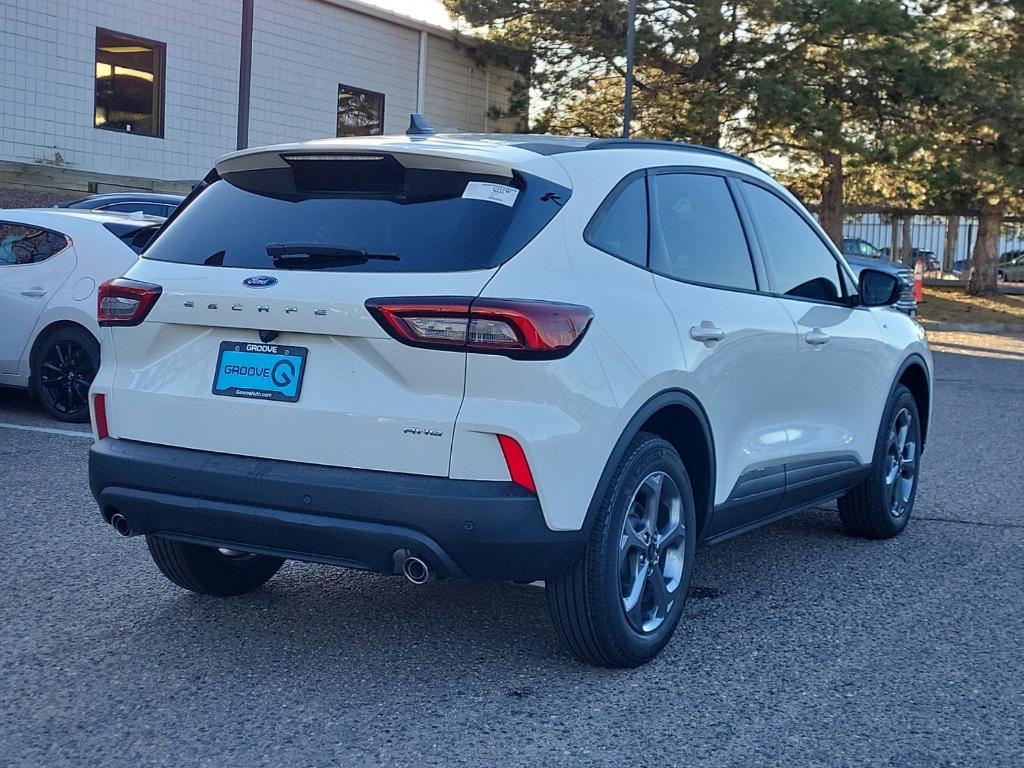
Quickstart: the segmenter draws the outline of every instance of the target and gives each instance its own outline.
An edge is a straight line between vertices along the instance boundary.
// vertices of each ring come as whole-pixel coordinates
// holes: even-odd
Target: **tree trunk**
[[[944,245],[942,265],[943,272],[952,272],[956,258],[956,250],[959,237],[960,219],[959,215],[952,215],[947,217]]]
[[[692,139],[700,145],[719,148],[722,136],[722,94],[719,89],[728,58],[723,42],[723,36],[727,26],[722,3],[716,0],[702,0],[694,5],[695,15],[692,21],[692,28],[696,30],[695,52],[697,56],[697,62],[690,70],[691,83],[696,87],[690,91],[689,110],[698,127]]]
[[[892,262],[898,262],[900,252],[899,245],[900,219],[894,214],[891,219],[890,245],[887,258]]]
[[[902,221],[902,237],[899,261],[908,266],[913,266],[912,251],[913,248],[911,239],[913,216],[908,214]]]
[[[980,212],[978,233],[972,257],[972,268],[967,292],[976,296],[997,295],[998,245],[1006,207],[1005,201],[992,202],[984,201]]]
[[[842,250],[844,212],[843,208],[844,176],[841,155],[833,152],[823,154],[822,161],[827,172],[821,188],[821,206],[819,214],[819,220],[822,227],[831,240]]]

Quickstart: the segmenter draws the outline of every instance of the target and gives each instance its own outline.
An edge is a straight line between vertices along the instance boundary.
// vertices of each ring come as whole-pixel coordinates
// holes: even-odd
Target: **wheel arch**
[[[702,540],[713,511],[716,476],[716,466],[713,434],[704,408],[692,394],[683,390],[666,390],[654,396],[641,406],[630,420],[617,441],[606,463],[589,506],[584,528],[589,531],[616,469],[632,439],[641,431],[652,432],[672,444],[684,462],[693,489],[697,524],[697,542]]]
[[[86,332],[95,340],[97,345],[100,345],[100,341],[92,331],[86,326],[76,321],[64,318],[52,321],[39,330],[32,341],[28,358],[28,373],[30,381],[37,357],[46,339],[55,332],[67,328],[76,328]]]
[[[890,389],[890,397],[897,386],[904,385],[909,389],[916,402],[921,423],[921,452],[924,450],[927,440],[931,411],[931,383],[927,365],[923,357],[915,353],[907,358],[900,367],[895,381]]]

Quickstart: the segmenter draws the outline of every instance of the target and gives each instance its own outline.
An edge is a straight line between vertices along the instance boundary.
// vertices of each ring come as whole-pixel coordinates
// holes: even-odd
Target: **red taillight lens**
[[[593,317],[590,309],[576,305],[530,300],[478,299],[457,297],[372,299],[365,306],[394,338],[413,346],[497,354],[526,359],[550,359],[566,356],[578,344]]]
[[[95,394],[93,401],[93,407],[96,432],[100,440],[109,437],[109,432],[105,404],[105,394]]]
[[[497,435],[511,478],[514,482],[532,493],[536,493],[536,486],[524,452],[520,444],[512,437],[505,435]]]
[[[132,326],[140,324],[149,312],[161,294],[162,290],[161,286],[122,278],[115,278],[102,284],[99,288],[97,318],[100,326]]]

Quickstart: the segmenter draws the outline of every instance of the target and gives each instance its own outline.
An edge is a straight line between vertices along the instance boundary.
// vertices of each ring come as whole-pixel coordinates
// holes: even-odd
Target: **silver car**
[[[1001,259],[1001,265],[998,270],[998,279],[1002,282],[1020,282],[1024,281],[1024,251],[1004,253]]]

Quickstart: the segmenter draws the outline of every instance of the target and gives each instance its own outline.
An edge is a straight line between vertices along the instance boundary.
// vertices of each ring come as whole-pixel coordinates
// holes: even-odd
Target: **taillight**
[[[104,283],[99,287],[97,318],[100,326],[132,326],[140,324],[149,312],[161,294],[162,286],[121,278],[115,278]]]
[[[499,434],[497,437],[512,481],[524,488],[532,493],[536,493],[536,486],[524,452],[520,444],[512,437]]]
[[[380,298],[367,301],[366,307],[388,333],[399,341],[413,346],[504,355],[524,359],[551,359],[566,356],[578,344],[593,317],[591,310],[583,306],[532,300],[476,299],[459,297],[428,297],[424,298]]]
[[[99,439],[104,439],[109,436],[109,432],[105,404],[105,394],[96,394],[93,399],[94,422],[97,435]]]

